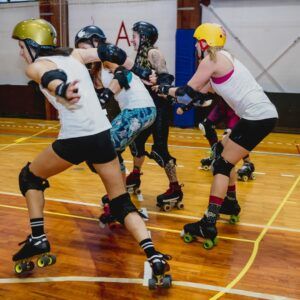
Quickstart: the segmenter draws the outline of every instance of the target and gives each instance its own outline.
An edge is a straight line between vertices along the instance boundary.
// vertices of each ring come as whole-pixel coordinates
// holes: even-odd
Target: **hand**
[[[104,105],[114,97],[114,93],[108,88],[104,88],[102,92],[98,95],[98,99],[99,99],[101,105]]]
[[[180,107],[178,107],[176,111],[176,114],[181,115],[184,113],[183,109]]]
[[[76,80],[70,83],[69,84],[66,90],[66,94],[65,92],[66,97],[65,97],[70,103],[71,104],[75,104],[79,101],[81,96],[78,92],[78,80]]]
[[[153,70],[152,69],[152,73],[149,77],[149,81],[153,84],[151,85],[155,85],[157,82],[158,77],[155,71]]]

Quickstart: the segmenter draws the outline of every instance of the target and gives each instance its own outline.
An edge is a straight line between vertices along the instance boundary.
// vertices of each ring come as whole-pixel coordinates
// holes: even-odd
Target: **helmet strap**
[[[35,55],[34,56],[32,52],[33,50],[30,46],[26,40],[24,40],[25,45],[33,62],[36,60],[39,55],[40,51],[40,47],[39,47],[35,50],[33,51],[35,51]]]
[[[207,40],[202,39],[200,41],[199,39],[199,44],[202,52],[206,51],[209,47],[209,46],[206,41]]]

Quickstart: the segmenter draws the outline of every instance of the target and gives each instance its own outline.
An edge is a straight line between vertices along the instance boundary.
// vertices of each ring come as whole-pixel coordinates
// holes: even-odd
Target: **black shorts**
[[[236,143],[249,151],[253,149],[273,130],[277,122],[277,118],[268,118],[270,119],[256,120],[252,120],[240,119],[238,122],[233,128],[229,138]]]
[[[110,130],[107,130],[94,135],[74,138],[64,139],[59,139],[52,143],[52,147],[54,151],[58,156],[67,161],[73,164],[78,164],[85,161],[92,164],[94,163],[97,164],[106,163],[111,161],[116,158],[116,153],[111,138],[110,134]]]

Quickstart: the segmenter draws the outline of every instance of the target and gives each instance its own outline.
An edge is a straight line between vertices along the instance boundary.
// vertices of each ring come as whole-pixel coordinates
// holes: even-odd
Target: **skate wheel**
[[[169,275],[165,275],[164,279],[163,277],[162,287],[165,288],[170,288],[172,284],[172,277]]]
[[[163,205],[163,209],[166,213],[167,212],[171,210],[171,205],[167,204]]]
[[[176,205],[178,209],[183,209],[184,207],[184,205],[181,201],[176,204]]]
[[[210,239],[208,239],[204,241],[203,246],[205,249],[209,249],[213,248],[214,244],[214,242]]]
[[[15,264],[14,269],[15,273],[17,274],[21,274],[23,271],[23,264],[21,263],[17,263],[19,264]]]
[[[56,256],[52,255],[50,255],[48,256],[49,260],[49,265],[52,265],[56,263]]]
[[[218,243],[218,237],[215,237],[213,241],[214,246],[216,246]]]
[[[231,215],[229,221],[230,224],[237,224],[235,223],[239,222],[239,216],[233,215]]]
[[[134,192],[133,188],[127,188],[128,193],[132,194]]]
[[[250,178],[253,180],[255,180],[255,175],[253,174],[251,174]]]
[[[208,171],[209,170],[209,166],[206,165],[202,167],[204,169],[202,170]]]
[[[105,228],[105,223],[104,223],[99,220],[99,227],[103,229]]]
[[[40,257],[37,261],[37,263],[38,267],[42,268],[47,266],[47,264],[48,266],[50,262],[50,258],[47,256],[44,256]]]
[[[248,177],[247,175],[243,175],[242,177],[242,181],[245,182],[247,182],[249,178]]]
[[[149,290],[155,290],[157,287],[156,283],[156,279],[152,278],[148,280],[148,284]]]
[[[185,243],[190,243],[194,240],[193,236],[189,233],[185,233],[183,236],[183,239]]]

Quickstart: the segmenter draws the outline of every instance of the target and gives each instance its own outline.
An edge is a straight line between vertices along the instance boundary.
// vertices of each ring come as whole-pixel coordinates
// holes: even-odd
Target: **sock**
[[[143,240],[139,243],[141,247],[144,251],[148,259],[152,257],[153,255],[157,254],[157,251],[155,249],[152,241],[151,238],[148,238]]]
[[[216,223],[219,213],[221,206],[223,202],[223,199],[215,196],[210,195],[209,199],[209,203],[207,211],[205,212],[208,222],[212,223]]]
[[[36,238],[41,236],[45,234],[44,231],[44,219],[42,218],[33,218],[35,219],[30,219],[30,223],[32,231],[32,238]]]
[[[227,194],[227,198],[230,200],[236,200],[236,185],[231,185],[233,186],[228,186]]]

